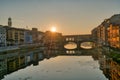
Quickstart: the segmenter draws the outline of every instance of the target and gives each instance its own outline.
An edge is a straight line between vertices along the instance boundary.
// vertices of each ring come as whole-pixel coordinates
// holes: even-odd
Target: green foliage
[[[118,53],[119,52],[113,51],[109,53],[111,54],[107,55],[112,58],[114,58],[112,59],[118,62],[120,62],[120,54]]]

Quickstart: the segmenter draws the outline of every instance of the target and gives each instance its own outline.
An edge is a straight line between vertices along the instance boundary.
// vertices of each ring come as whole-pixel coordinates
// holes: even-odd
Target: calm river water
[[[0,55],[0,78],[3,80],[110,80],[115,80],[111,78],[111,70],[110,67],[111,65],[107,63],[107,60],[109,60],[108,62],[113,61],[110,59],[105,59],[107,58],[103,55],[81,55],[77,56],[77,55],[72,56],[66,55],[62,55],[54,56],[50,58],[46,58],[42,53],[37,53],[33,52],[23,53],[18,52],[16,53],[6,54]],[[110,71],[106,72],[108,71],[106,70],[110,70]],[[107,68],[106,66],[107,64]],[[118,77],[119,79],[119,76]]]

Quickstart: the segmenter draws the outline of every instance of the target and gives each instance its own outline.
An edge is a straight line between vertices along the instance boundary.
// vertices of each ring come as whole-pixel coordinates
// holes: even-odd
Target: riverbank
[[[42,48],[41,45],[31,44],[33,45],[28,45],[16,46],[12,46],[1,48],[0,49],[0,54],[5,53],[10,53],[18,51],[30,51],[34,50],[38,48]]]
[[[119,62],[120,64],[120,50],[118,50],[106,47],[102,47],[103,52],[106,52],[104,54],[111,58],[117,62]]]
[[[109,55],[108,56],[112,58],[114,58],[112,59],[120,63],[120,52],[116,51],[110,51]]]
[[[10,51],[11,53],[11,51],[15,51],[21,49],[17,46],[9,46],[7,47],[1,47],[0,49],[0,53],[2,53]]]

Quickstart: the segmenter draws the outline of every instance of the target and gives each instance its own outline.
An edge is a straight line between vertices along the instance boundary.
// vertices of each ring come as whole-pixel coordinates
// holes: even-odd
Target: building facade
[[[38,41],[38,29],[36,28],[32,28],[32,33],[33,43],[37,43]]]
[[[115,24],[111,24],[108,29],[108,40],[110,47],[112,47],[120,49],[120,25]]]
[[[32,32],[29,30],[25,30],[24,35],[24,43],[27,44],[32,44],[33,43]]]
[[[92,36],[92,38],[96,43],[97,41],[97,28],[98,27],[94,28],[91,32]]]
[[[0,47],[5,47],[6,45],[6,29],[2,27],[4,26],[0,25]]]
[[[33,43],[41,43],[41,40],[44,34],[45,33],[37,30],[39,29],[35,28],[32,28],[31,33],[32,31],[32,37]]]
[[[6,30],[6,34],[7,46],[15,46],[24,44],[24,29],[14,28],[15,27],[4,26],[4,27]]]
[[[111,47],[120,49],[120,14],[115,14],[117,15],[113,15],[113,16],[109,18],[104,20],[100,25],[92,30],[92,35],[94,40],[96,40],[96,43],[101,46],[110,46]]]

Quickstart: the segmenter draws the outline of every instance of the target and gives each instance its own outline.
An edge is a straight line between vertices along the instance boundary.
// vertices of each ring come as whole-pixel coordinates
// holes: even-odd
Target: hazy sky
[[[16,27],[21,28],[19,27],[26,28],[27,25],[30,30],[33,27],[35,27],[42,31],[50,30],[51,25],[52,26],[56,26],[58,32],[62,32],[64,34],[85,34],[90,33],[93,28],[97,26],[105,19],[110,17],[115,14],[119,14],[120,12],[120,0],[0,0],[0,24],[3,25],[7,25],[7,21],[8,17],[10,17],[12,18],[13,26]]]

